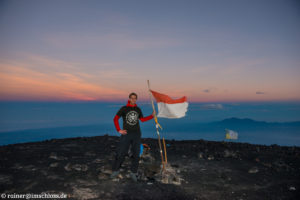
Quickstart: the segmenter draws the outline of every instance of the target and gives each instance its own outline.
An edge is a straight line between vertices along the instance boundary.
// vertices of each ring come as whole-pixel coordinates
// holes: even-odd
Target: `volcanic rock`
[[[218,200],[247,199],[283,199],[298,199],[300,193],[300,147],[289,147],[274,145],[270,146],[228,142],[217,142],[201,140],[190,140],[184,141],[166,140],[168,160],[163,171],[157,139],[146,138],[142,139],[142,143],[147,144],[151,149],[144,148],[138,171],[138,183],[134,183],[129,177],[131,161],[131,157],[127,156],[120,170],[120,175],[114,179],[109,178],[112,171],[111,167],[120,138],[107,135],[103,136],[70,138],[64,139],[56,139],[39,142],[24,143],[0,146],[0,193],[13,194],[40,194],[46,192],[54,194],[65,193],[70,200],[85,199],[102,199],[106,200],[123,199],[137,199],[141,200],[154,199],[199,199],[203,200],[214,199]]]

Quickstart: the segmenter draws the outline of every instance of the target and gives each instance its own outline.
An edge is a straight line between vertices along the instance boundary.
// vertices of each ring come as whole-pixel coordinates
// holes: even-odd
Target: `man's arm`
[[[142,118],[139,119],[143,122],[144,122],[152,119],[153,117],[153,115],[149,115],[149,116]]]
[[[116,115],[115,115],[114,119],[113,119],[115,127],[118,133],[120,130],[121,130],[119,124],[118,119],[119,121],[120,116]]]
[[[124,110],[123,108],[125,107],[122,107],[117,113],[114,118],[113,120],[114,122],[115,127],[117,131],[118,132],[123,135],[127,134],[127,131],[126,130],[122,130],[120,127],[118,120],[119,120],[120,116],[122,116],[123,110]]]
[[[114,119],[112,120],[114,120],[114,124],[117,131],[118,132],[123,135],[127,134],[127,131],[125,130],[120,129],[119,122],[118,121],[120,117],[121,116],[115,115]]]
[[[143,117],[142,111],[140,109],[140,118],[139,119],[143,122],[147,121],[152,119],[154,115],[154,112],[152,113],[153,114],[146,117]]]

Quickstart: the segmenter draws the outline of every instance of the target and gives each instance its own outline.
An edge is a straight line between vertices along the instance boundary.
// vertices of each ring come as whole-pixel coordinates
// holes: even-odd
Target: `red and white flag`
[[[157,117],[170,118],[179,118],[184,117],[188,107],[187,97],[185,96],[182,97],[178,99],[173,99],[171,98],[167,95],[156,92],[152,90],[150,90],[155,99],[156,99],[158,107],[158,113]]]

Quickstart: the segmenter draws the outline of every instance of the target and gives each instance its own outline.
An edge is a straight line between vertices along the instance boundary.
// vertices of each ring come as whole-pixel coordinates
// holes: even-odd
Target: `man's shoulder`
[[[141,112],[141,108],[137,106],[132,107],[125,105],[121,107],[120,110],[122,109],[135,110],[140,110]]]
[[[129,107],[125,105],[120,108],[123,110],[127,110],[128,108]]]

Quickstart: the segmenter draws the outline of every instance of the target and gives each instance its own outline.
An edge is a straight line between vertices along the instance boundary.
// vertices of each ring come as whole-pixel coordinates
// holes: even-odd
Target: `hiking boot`
[[[131,171],[130,175],[131,179],[135,182],[137,182],[137,173],[132,173]]]
[[[110,177],[112,179],[116,178],[119,174],[119,171],[113,171]]]

